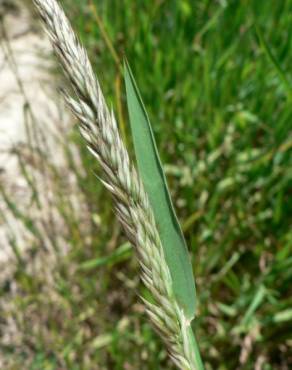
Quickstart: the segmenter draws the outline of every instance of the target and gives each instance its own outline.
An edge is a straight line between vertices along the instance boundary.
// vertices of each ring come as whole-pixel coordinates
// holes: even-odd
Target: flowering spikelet
[[[166,344],[170,356],[180,369],[189,370],[196,370],[193,358],[190,341],[186,331],[188,325],[183,312],[178,305],[173,293],[171,277],[148,198],[141,181],[134,167],[130,161],[127,151],[121,139],[113,112],[108,109],[98,82],[95,76],[86,52],[77,39],[63,11],[55,0],[33,0],[43,21],[47,32],[53,44],[55,51],[64,70],[76,94],[76,98],[66,95],[66,100],[72,111],[79,121],[80,130],[90,151],[99,162],[103,170],[103,184],[110,192],[114,199],[116,213],[129,239],[135,247],[141,270],[141,280],[153,295],[153,303],[143,299],[149,317],[154,327]]]

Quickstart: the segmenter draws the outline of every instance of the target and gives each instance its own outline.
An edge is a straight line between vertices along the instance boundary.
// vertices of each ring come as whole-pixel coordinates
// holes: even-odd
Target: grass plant
[[[76,94],[77,99],[67,94],[66,101],[80,123],[80,130],[88,148],[101,165],[105,178],[101,180],[105,187],[111,192],[114,199],[116,214],[128,237],[136,249],[141,270],[141,278],[151,294],[154,301],[143,299],[146,306],[148,315],[167,346],[171,357],[180,369],[191,370],[198,370],[203,368],[197,347],[190,328],[190,319],[187,315],[187,310],[179,305],[173,290],[175,283],[172,279],[153,214],[144,186],[130,160],[126,149],[121,139],[113,112],[108,109],[98,82],[95,77],[85,49],[80,45],[63,11],[55,0],[34,0],[35,3],[64,70]],[[183,288],[187,282],[180,287],[180,298]]]

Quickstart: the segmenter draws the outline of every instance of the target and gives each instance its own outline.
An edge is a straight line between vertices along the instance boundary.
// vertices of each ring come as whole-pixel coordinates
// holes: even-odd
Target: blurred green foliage
[[[292,77],[291,73],[292,1],[224,0],[219,1],[155,0],[105,0],[84,1],[62,0],[66,12],[87,49],[108,101],[114,106],[123,136],[131,148],[123,82],[118,63],[126,55],[133,70],[150,117],[176,208],[190,248],[196,279],[199,303],[195,327],[206,368],[223,370],[238,369],[288,369],[292,364],[292,309],[292,226]],[[92,174],[92,170],[100,172],[75,132],[72,139],[80,149],[83,169],[79,170],[68,154],[68,169],[78,174],[79,185],[92,218],[84,235],[78,220],[70,219],[70,212],[64,212],[71,228],[68,237],[71,252],[61,262],[55,277],[55,290],[59,300],[44,300],[44,289],[34,291],[25,269],[19,269],[17,278],[28,290],[19,302],[25,313],[33,296],[37,312],[44,312],[47,327],[44,334],[34,333],[37,337],[31,369],[173,369],[163,347],[146,320],[136,295],[143,290],[137,279],[137,267],[114,219],[110,198]]]

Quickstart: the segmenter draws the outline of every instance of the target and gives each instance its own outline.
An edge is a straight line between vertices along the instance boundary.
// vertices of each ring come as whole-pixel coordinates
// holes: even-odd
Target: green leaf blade
[[[139,173],[141,177],[150,201],[158,228],[167,263],[169,267],[172,279],[174,293],[180,305],[189,319],[194,317],[196,306],[196,293],[192,267],[184,237],[173,207],[166,180],[159,156],[150,122],[135,81],[129,66],[125,61],[124,74],[128,109],[132,134]]]

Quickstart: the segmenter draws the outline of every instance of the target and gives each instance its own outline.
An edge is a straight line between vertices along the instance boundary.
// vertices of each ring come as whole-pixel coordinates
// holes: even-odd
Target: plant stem
[[[194,333],[190,324],[187,329],[187,335],[189,336],[189,340],[192,348],[193,348],[193,357],[195,368],[197,370],[204,370],[204,366],[202,361],[198,344]]]

